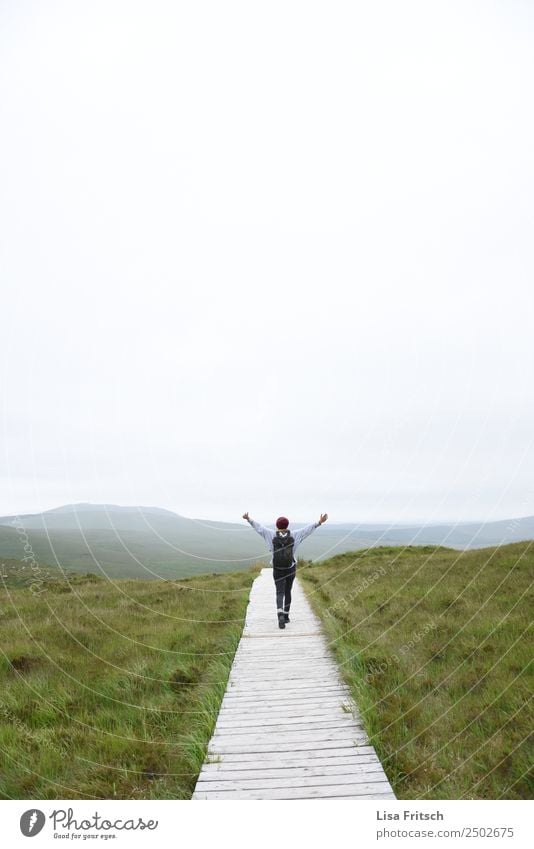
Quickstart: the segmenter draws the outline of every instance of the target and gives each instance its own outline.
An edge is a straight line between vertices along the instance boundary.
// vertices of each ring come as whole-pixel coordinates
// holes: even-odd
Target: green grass
[[[86,798],[157,799],[190,797],[211,736],[242,626],[254,571],[199,577],[178,582],[122,580],[112,583],[95,575],[63,574],[49,567],[36,573],[14,560],[3,563],[0,587],[0,798]]]
[[[332,648],[362,714],[363,721],[397,795],[400,799],[519,799],[532,798],[531,697],[532,692],[531,625],[534,543],[529,542],[465,552],[430,546],[398,548],[385,547],[341,555],[322,563],[301,568],[300,576],[311,603],[323,621]]]

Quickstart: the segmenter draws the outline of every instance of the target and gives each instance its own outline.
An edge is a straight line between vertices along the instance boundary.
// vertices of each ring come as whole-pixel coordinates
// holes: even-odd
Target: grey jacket
[[[315,522],[295,531],[291,531],[291,534],[294,540],[293,551],[294,555],[297,548],[303,540],[313,532],[316,528],[320,526],[320,522]],[[267,544],[271,552],[273,552],[273,539],[276,535],[276,531],[271,530],[263,526],[254,520],[249,518],[248,521],[255,531],[263,537]],[[294,556],[294,563],[296,563],[296,560]],[[272,566],[272,557],[270,562]]]

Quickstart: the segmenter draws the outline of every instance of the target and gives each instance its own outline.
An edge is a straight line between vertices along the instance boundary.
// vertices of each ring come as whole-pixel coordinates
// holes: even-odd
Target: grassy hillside
[[[380,548],[336,557],[326,562],[301,569],[300,575],[309,599],[323,621],[333,649],[361,711],[369,733],[399,798],[452,798],[517,799],[532,798],[534,787],[529,778],[532,761],[530,700],[532,691],[531,629],[534,543],[518,543],[499,548],[462,552],[437,547]]]
[[[189,798],[215,721],[243,621],[253,571],[176,581],[109,581],[91,574],[63,574],[58,569],[30,566],[15,560],[2,562],[0,584],[0,748],[0,798]],[[311,602],[321,617],[342,671],[351,687],[369,732],[399,798],[531,798],[534,788],[529,782],[531,713],[528,706],[532,690],[530,638],[534,544],[526,543],[464,553],[442,548],[380,548],[339,556],[318,565],[301,564],[300,575]]]
[[[23,535],[12,527],[0,526],[0,558],[20,559],[25,544],[30,546],[35,558],[40,564],[59,565],[64,568],[81,573],[90,572],[115,579],[136,578],[155,580],[191,577],[209,572],[234,572],[239,569],[248,570],[255,561],[265,553],[261,539],[248,528],[239,529],[246,533],[237,538],[235,532],[230,545],[224,538],[224,549],[221,554],[221,540],[205,532],[203,543],[198,538],[155,528],[151,530],[130,529],[90,528],[79,530],[55,528],[50,530],[26,529]]]
[[[111,583],[94,575],[62,575],[59,570],[41,568],[40,573],[17,561],[4,561],[0,583],[0,745],[0,798],[190,798],[211,735],[234,653],[239,642],[253,571],[176,582],[128,580]]]

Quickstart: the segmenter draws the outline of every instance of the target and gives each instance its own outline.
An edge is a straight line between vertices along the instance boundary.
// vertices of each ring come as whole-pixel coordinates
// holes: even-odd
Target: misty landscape
[[[313,848],[355,837],[361,849],[376,808],[418,813],[421,800],[462,801],[445,824],[451,838],[470,823],[473,837],[518,837],[528,819],[496,801],[532,799],[532,627],[534,560],[534,399],[528,375],[533,373],[534,11],[533,3],[316,3],[44,2],[0,2],[1,260],[3,294],[0,501],[0,788],[8,845],[26,845],[37,814],[48,815],[52,800],[108,815],[112,808],[160,817],[159,844],[178,839],[242,849],[259,836]],[[299,799],[272,828],[272,807],[223,829],[222,809],[177,818],[183,809],[154,802],[197,799]],[[356,800],[343,821],[342,810],[299,805],[302,800]],[[48,838],[114,838],[115,833],[50,832]]]
[[[0,517],[0,558],[21,560],[30,551],[23,546],[31,546],[31,553],[39,563],[76,572],[102,574],[114,578],[172,579],[209,573],[232,572],[247,568],[259,561],[267,563],[269,559],[261,539],[244,523],[217,522],[188,518],[161,508],[90,504],[64,505],[42,513]],[[329,522],[302,544],[298,554],[305,560],[320,560],[346,552],[387,545],[404,546],[438,545],[458,549],[472,549],[534,539],[534,516],[492,522],[422,525],[354,524]],[[272,526],[272,522],[263,520],[263,525]],[[294,528],[305,524],[296,522]]]

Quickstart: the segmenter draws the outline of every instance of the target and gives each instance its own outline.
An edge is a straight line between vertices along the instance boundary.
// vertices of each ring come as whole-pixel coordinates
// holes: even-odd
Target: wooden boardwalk
[[[320,798],[395,799],[394,794],[374,749],[370,746],[347,687],[341,682],[336,665],[330,655],[319,621],[312,611],[297,580],[294,585],[291,620],[284,630],[278,629],[272,569],[264,569],[253,584],[243,633],[234,661],[207,757],[197,782],[193,799],[291,799]]]

